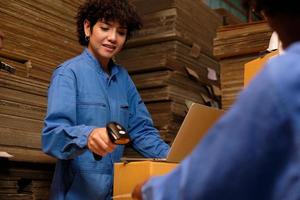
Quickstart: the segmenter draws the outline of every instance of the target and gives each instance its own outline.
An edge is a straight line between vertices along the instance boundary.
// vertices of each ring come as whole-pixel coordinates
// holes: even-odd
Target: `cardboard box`
[[[163,175],[169,172],[177,166],[177,163],[179,163],[188,155],[189,155],[194,148],[199,142],[213,124],[223,115],[224,111],[222,110],[206,106],[199,104],[193,103],[190,107],[188,112],[178,132],[166,159],[166,161],[138,161],[126,163],[116,163],[114,166],[114,199],[130,199],[130,195],[132,191],[136,185],[143,182],[153,176]]]
[[[266,62],[267,60],[276,55],[278,55],[278,50],[271,52],[263,56],[253,60],[249,62],[244,65],[244,86],[245,88],[254,77],[262,68]]]
[[[148,179],[149,177],[163,175],[169,172],[177,166],[177,164],[173,163],[154,161],[136,161],[138,162],[120,163],[114,163],[114,185],[113,189],[114,199],[118,199],[127,200],[132,199],[127,196],[131,193],[136,185]]]

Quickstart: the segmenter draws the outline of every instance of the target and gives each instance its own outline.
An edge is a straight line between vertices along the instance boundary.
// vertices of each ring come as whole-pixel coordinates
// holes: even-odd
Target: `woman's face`
[[[84,25],[85,29],[85,32],[86,36],[89,36],[89,41],[88,48],[91,52],[98,60],[102,65],[105,65],[102,67],[108,67],[106,66],[110,59],[118,53],[122,48],[126,40],[127,32],[127,28],[125,27],[121,27],[119,23],[117,22],[112,21],[108,22],[104,21],[98,21],[94,26],[91,32],[90,26],[90,22],[86,20]]]

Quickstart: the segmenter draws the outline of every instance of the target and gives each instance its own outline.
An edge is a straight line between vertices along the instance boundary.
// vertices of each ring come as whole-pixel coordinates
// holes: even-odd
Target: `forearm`
[[[95,127],[91,126],[83,126],[85,125],[77,126],[65,126],[61,125],[56,127],[51,127],[51,128],[46,126],[43,130],[42,137],[42,148],[44,152],[59,159],[71,159],[80,154],[84,152],[83,151],[87,149],[87,143],[88,137],[90,133]]]
[[[133,147],[146,157],[161,158],[162,158],[166,157],[168,153],[170,148],[169,145],[164,142],[159,136],[155,131],[154,133],[148,134],[150,133],[146,133],[146,134],[136,138],[133,141]]]

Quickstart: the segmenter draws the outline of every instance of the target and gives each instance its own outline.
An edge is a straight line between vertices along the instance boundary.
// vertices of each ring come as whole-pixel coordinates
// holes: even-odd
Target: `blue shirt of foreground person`
[[[300,10],[299,1],[289,0],[284,1],[278,0],[256,0],[256,9],[262,9],[270,24],[278,33],[286,52],[282,55],[270,60],[259,75],[254,79],[247,89],[242,92],[234,105],[216,124],[198,146],[194,150],[177,168],[167,175],[150,179],[143,184],[138,185],[133,192],[133,196],[139,199],[147,200],[151,199],[156,200],[192,200],[196,199],[203,200],[293,200],[300,199],[300,26]]]

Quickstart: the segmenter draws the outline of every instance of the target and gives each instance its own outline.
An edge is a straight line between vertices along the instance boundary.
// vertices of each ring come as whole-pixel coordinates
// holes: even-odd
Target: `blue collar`
[[[109,76],[108,75],[103,69],[101,63],[98,62],[98,61],[93,55],[86,47],[82,53],[82,57],[83,56],[91,63],[90,67],[94,68],[97,72],[98,73],[105,76]],[[116,75],[119,71],[119,66],[112,60],[110,60],[109,63],[109,65],[111,69],[111,73],[110,77],[112,77]]]
[[[285,49],[283,50],[286,52],[300,52],[300,41],[296,41],[298,42],[295,42],[290,45]]]

